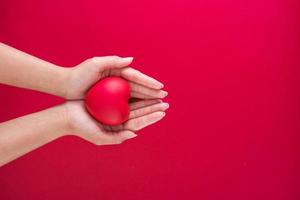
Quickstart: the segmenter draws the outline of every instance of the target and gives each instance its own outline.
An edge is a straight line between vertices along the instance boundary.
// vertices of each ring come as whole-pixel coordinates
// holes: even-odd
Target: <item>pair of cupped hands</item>
[[[67,72],[67,80],[66,90],[64,96],[68,101],[63,105],[66,111],[65,116],[67,123],[68,131],[72,134],[80,137],[88,141],[98,145],[119,144],[126,140],[137,136],[135,132],[148,126],[162,119],[165,115],[165,111],[169,108],[169,104],[162,101],[168,94],[167,92],[162,89],[165,85],[158,81],[129,66],[133,60],[132,56],[124,58],[116,56],[106,56],[104,57],[94,57],[87,60],[72,68],[66,68]],[[84,104],[85,95],[89,88],[102,79],[111,76],[118,76],[123,78],[129,82],[131,93],[131,98],[136,100],[130,102],[130,112],[128,121],[118,126],[109,126],[102,124],[93,118],[87,111]]]

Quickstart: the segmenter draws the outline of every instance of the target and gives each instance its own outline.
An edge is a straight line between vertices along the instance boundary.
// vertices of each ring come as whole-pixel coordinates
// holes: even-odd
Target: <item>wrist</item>
[[[70,84],[69,85],[72,70],[71,68],[56,66],[55,69],[55,74],[53,82],[54,83],[55,95],[56,95],[65,99],[67,98],[69,86]]]
[[[49,117],[50,115],[54,126],[56,130],[52,132],[54,133],[56,138],[58,138],[66,135],[70,133],[71,131],[71,127],[69,121],[67,112],[65,104],[66,103],[59,105],[52,108],[51,107],[49,113],[50,111]]]

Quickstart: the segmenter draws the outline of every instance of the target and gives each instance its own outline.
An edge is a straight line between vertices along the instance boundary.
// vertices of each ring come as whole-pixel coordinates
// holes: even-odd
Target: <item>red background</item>
[[[300,28],[299,3],[295,0],[243,0],[191,0],[141,1],[135,0],[123,1],[119,0],[101,1],[32,1],[1,0],[0,5],[0,41],[46,60],[64,66],[72,66],[92,56],[112,55],[135,56],[133,66],[164,82],[169,93],[167,100],[171,106],[165,120],[139,132],[139,137],[118,146],[99,147],[74,137],[64,137],[26,155],[0,168],[0,199],[176,199],[300,199],[299,182],[300,107],[299,68],[300,64],[299,43]],[[4,121],[58,104],[64,100],[46,94],[0,85],[1,105],[0,120]]]

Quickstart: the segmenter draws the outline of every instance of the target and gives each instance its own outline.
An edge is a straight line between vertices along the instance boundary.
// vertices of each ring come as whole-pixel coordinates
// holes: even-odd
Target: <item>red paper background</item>
[[[161,122],[139,132],[139,137],[118,146],[99,147],[74,137],[64,137],[26,155],[0,168],[0,199],[6,200],[13,199],[131,199],[254,199],[291,200],[300,198],[299,181],[300,109],[299,105],[300,95],[299,81],[300,47],[299,39],[300,31],[299,0],[203,0],[199,1],[193,0],[140,1],[136,0],[84,1],[37,1],[0,0],[0,40],[7,44],[44,59],[63,66],[72,66],[92,56],[112,55],[135,56],[133,66],[164,82],[169,93],[167,100],[171,106],[166,118]],[[36,92],[0,85],[0,120],[4,121],[61,103],[63,99]]]

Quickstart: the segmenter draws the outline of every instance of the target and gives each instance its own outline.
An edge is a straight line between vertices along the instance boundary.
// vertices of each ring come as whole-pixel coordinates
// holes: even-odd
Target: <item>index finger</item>
[[[126,68],[121,69],[121,76],[125,78],[126,79],[131,81],[145,86],[151,88],[156,89],[160,89],[164,87],[164,85],[160,82],[153,78],[147,75],[146,75],[139,71],[130,67],[126,67]]]

